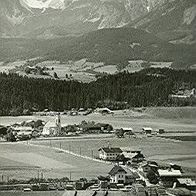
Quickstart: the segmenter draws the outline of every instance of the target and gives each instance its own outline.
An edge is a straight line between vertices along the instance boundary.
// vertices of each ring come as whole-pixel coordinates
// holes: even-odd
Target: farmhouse
[[[164,134],[165,132],[165,130],[161,128],[161,129],[158,130],[159,135],[160,134]]]
[[[142,129],[142,133],[147,134],[151,134],[153,130],[151,129],[153,128],[147,127],[143,127]]]
[[[121,184],[125,184],[126,176],[127,172],[122,167],[118,166],[114,166],[110,172],[109,171],[110,181],[112,183]]]
[[[127,173],[125,179],[125,184],[131,184],[135,183],[140,180],[140,177],[138,173],[137,172],[133,172],[128,169],[125,169],[125,170]]]
[[[158,169],[158,173],[160,178],[160,182],[163,186],[168,187],[173,187],[174,185],[174,183],[176,183],[178,178],[182,176],[182,174],[180,170],[176,170],[171,168],[169,169]]]
[[[17,127],[11,127],[10,130],[13,131],[11,132],[15,134],[17,139],[22,140],[26,140],[31,139],[32,135],[32,134],[34,130],[32,127],[27,127],[19,126]]]
[[[149,163],[144,163],[146,164],[141,165],[139,169],[143,172],[146,173],[147,173],[152,170],[155,171],[159,170],[158,169],[158,165]]]
[[[145,156],[140,152],[142,151],[136,151],[137,154],[133,157],[132,158],[132,162],[141,163],[139,162],[145,161]],[[134,152],[133,151],[133,153],[134,153]]]
[[[179,187],[183,187],[188,189],[189,190],[196,190],[196,182],[190,178],[178,178],[177,181],[177,186]]]
[[[16,127],[11,127],[11,130],[18,133],[25,133],[25,134],[33,131],[33,128],[31,127],[27,127],[20,126]]]
[[[111,114],[115,113],[108,108],[98,108],[95,110],[103,115],[110,114]]]
[[[99,151],[99,158],[103,160],[114,161],[116,160],[117,156],[119,156],[122,152],[123,151],[119,148],[116,148],[106,147],[104,148],[100,148]]]
[[[124,134],[129,135],[134,135],[133,130],[131,127],[122,127],[124,128],[120,128],[123,130]]]
[[[195,103],[196,101],[196,89],[194,88],[190,90],[191,89],[184,88],[182,89],[181,89],[177,92],[173,94],[169,95],[169,99],[175,103],[183,103],[181,104],[188,103]]]
[[[145,161],[145,156],[140,152],[142,151],[123,151],[123,153],[122,153],[125,157],[130,159],[132,162],[139,163],[143,161]]]

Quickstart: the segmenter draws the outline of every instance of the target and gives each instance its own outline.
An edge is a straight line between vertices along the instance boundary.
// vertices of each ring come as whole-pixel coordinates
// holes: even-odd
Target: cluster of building
[[[4,126],[0,126],[0,134],[1,136],[6,138],[8,140],[7,141],[28,140],[32,138],[36,138],[41,136],[44,137],[55,137],[60,136],[58,137],[67,136],[76,136],[82,134],[90,134],[97,133],[95,134],[104,133],[110,133],[113,131],[113,127],[109,124],[103,123],[96,123],[93,121],[88,121],[90,122],[83,121],[79,124],[70,125],[61,123],[61,117],[60,113],[58,113],[55,118],[46,122],[41,120],[29,120],[18,123],[15,123],[11,125],[6,127]]]
[[[105,147],[99,149],[99,158],[102,160],[107,161],[111,161],[124,162],[124,160],[129,163],[130,161],[135,163],[139,163],[145,161],[145,156],[140,152],[142,151],[122,151],[122,149],[121,148]]]
[[[196,102],[196,89],[194,88],[190,90],[188,89],[179,89],[176,93],[169,95],[169,99],[175,103],[180,103],[184,104],[189,103],[195,104]]]
[[[118,129],[114,130],[112,126],[112,125],[105,123],[96,123],[93,121],[83,121],[79,124],[70,125],[61,123],[61,117],[60,113],[57,113],[56,117],[52,120],[50,120],[47,122],[40,120],[29,120],[19,123],[12,124],[12,125],[7,127],[3,126],[0,127],[0,134],[3,138],[2,134],[6,137],[7,141],[28,140],[32,138],[36,138],[41,136],[46,137],[53,137],[60,136],[58,137],[67,136],[75,136],[83,134],[98,134],[111,133],[116,134],[117,137],[122,138],[120,137],[125,137],[126,135],[136,137],[135,133],[131,127]],[[152,128],[148,127],[143,127],[141,131],[139,133],[143,134],[149,137],[156,134],[161,134],[165,133],[164,129],[160,129],[155,131]]]
[[[99,158],[103,160],[112,162],[116,164],[113,168],[109,173],[109,179],[110,187],[114,187],[118,188],[118,186],[122,187],[126,187],[126,185],[139,184],[143,186],[151,186],[155,185],[157,186],[167,188],[165,189],[171,188],[177,190],[180,188],[183,188],[188,191],[196,190],[196,182],[193,175],[189,175],[183,171],[182,167],[178,165],[174,164],[167,164],[159,162],[153,161],[147,161],[145,157],[141,151],[124,151],[119,148],[115,148],[108,147],[99,149]]]

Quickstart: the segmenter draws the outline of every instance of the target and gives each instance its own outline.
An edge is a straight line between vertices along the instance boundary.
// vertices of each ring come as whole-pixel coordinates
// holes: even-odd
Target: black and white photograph
[[[196,196],[196,0],[0,0],[0,196]]]

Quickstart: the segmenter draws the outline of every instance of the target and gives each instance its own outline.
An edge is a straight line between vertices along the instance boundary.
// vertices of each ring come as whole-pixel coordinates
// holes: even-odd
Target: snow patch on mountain
[[[20,16],[13,15],[11,16],[7,15],[7,18],[9,22],[13,25],[16,25],[21,24],[25,17],[22,15],[18,15]]]
[[[20,10],[15,7],[13,7],[12,14],[8,14],[8,13],[5,15],[8,20],[12,25],[16,25],[21,24],[25,17],[23,13],[21,12],[20,11]]]
[[[27,7],[37,9],[45,9],[49,8],[58,9],[64,9],[65,7],[65,1],[63,0],[21,0]]]
[[[184,11],[184,24],[190,25],[194,20],[196,17],[196,3],[195,5],[189,8]]]

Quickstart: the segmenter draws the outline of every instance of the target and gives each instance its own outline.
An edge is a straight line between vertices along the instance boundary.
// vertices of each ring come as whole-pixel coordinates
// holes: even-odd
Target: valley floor
[[[0,170],[2,174],[11,178],[27,178],[36,177],[39,172],[43,172],[45,177],[70,177],[74,179],[77,179],[81,177],[94,178],[100,175],[106,175],[112,167],[112,164],[108,164],[85,158],[85,156],[90,157],[98,157],[98,149],[109,144],[114,147],[120,147],[124,149],[137,150],[142,150],[147,159],[179,164],[196,172],[196,145],[195,141],[196,131],[196,125],[195,118],[187,117],[188,118],[169,118],[157,117],[161,115],[155,109],[147,109],[147,111],[139,116],[133,118],[133,111],[118,111],[113,115],[103,116],[95,113],[88,116],[62,116],[62,124],[70,124],[81,123],[82,120],[109,123],[115,128],[124,127],[132,127],[137,137],[118,138],[113,135],[84,135],[76,137],[58,138],[50,138],[50,140],[44,140],[40,139],[27,142],[10,143],[4,142],[0,142]],[[54,116],[27,116],[25,117],[0,117],[1,124],[7,125],[29,119],[42,119],[46,121],[54,119]],[[167,133],[161,137],[154,136],[150,137],[140,134],[141,130],[144,126],[152,127],[155,130],[163,127]],[[188,140],[183,140],[171,138],[172,135],[189,136]],[[189,115],[195,113],[195,108],[186,108],[183,110],[189,110]],[[171,111],[167,117],[171,117]],[[73,153],[67,153],[68,151]]]

